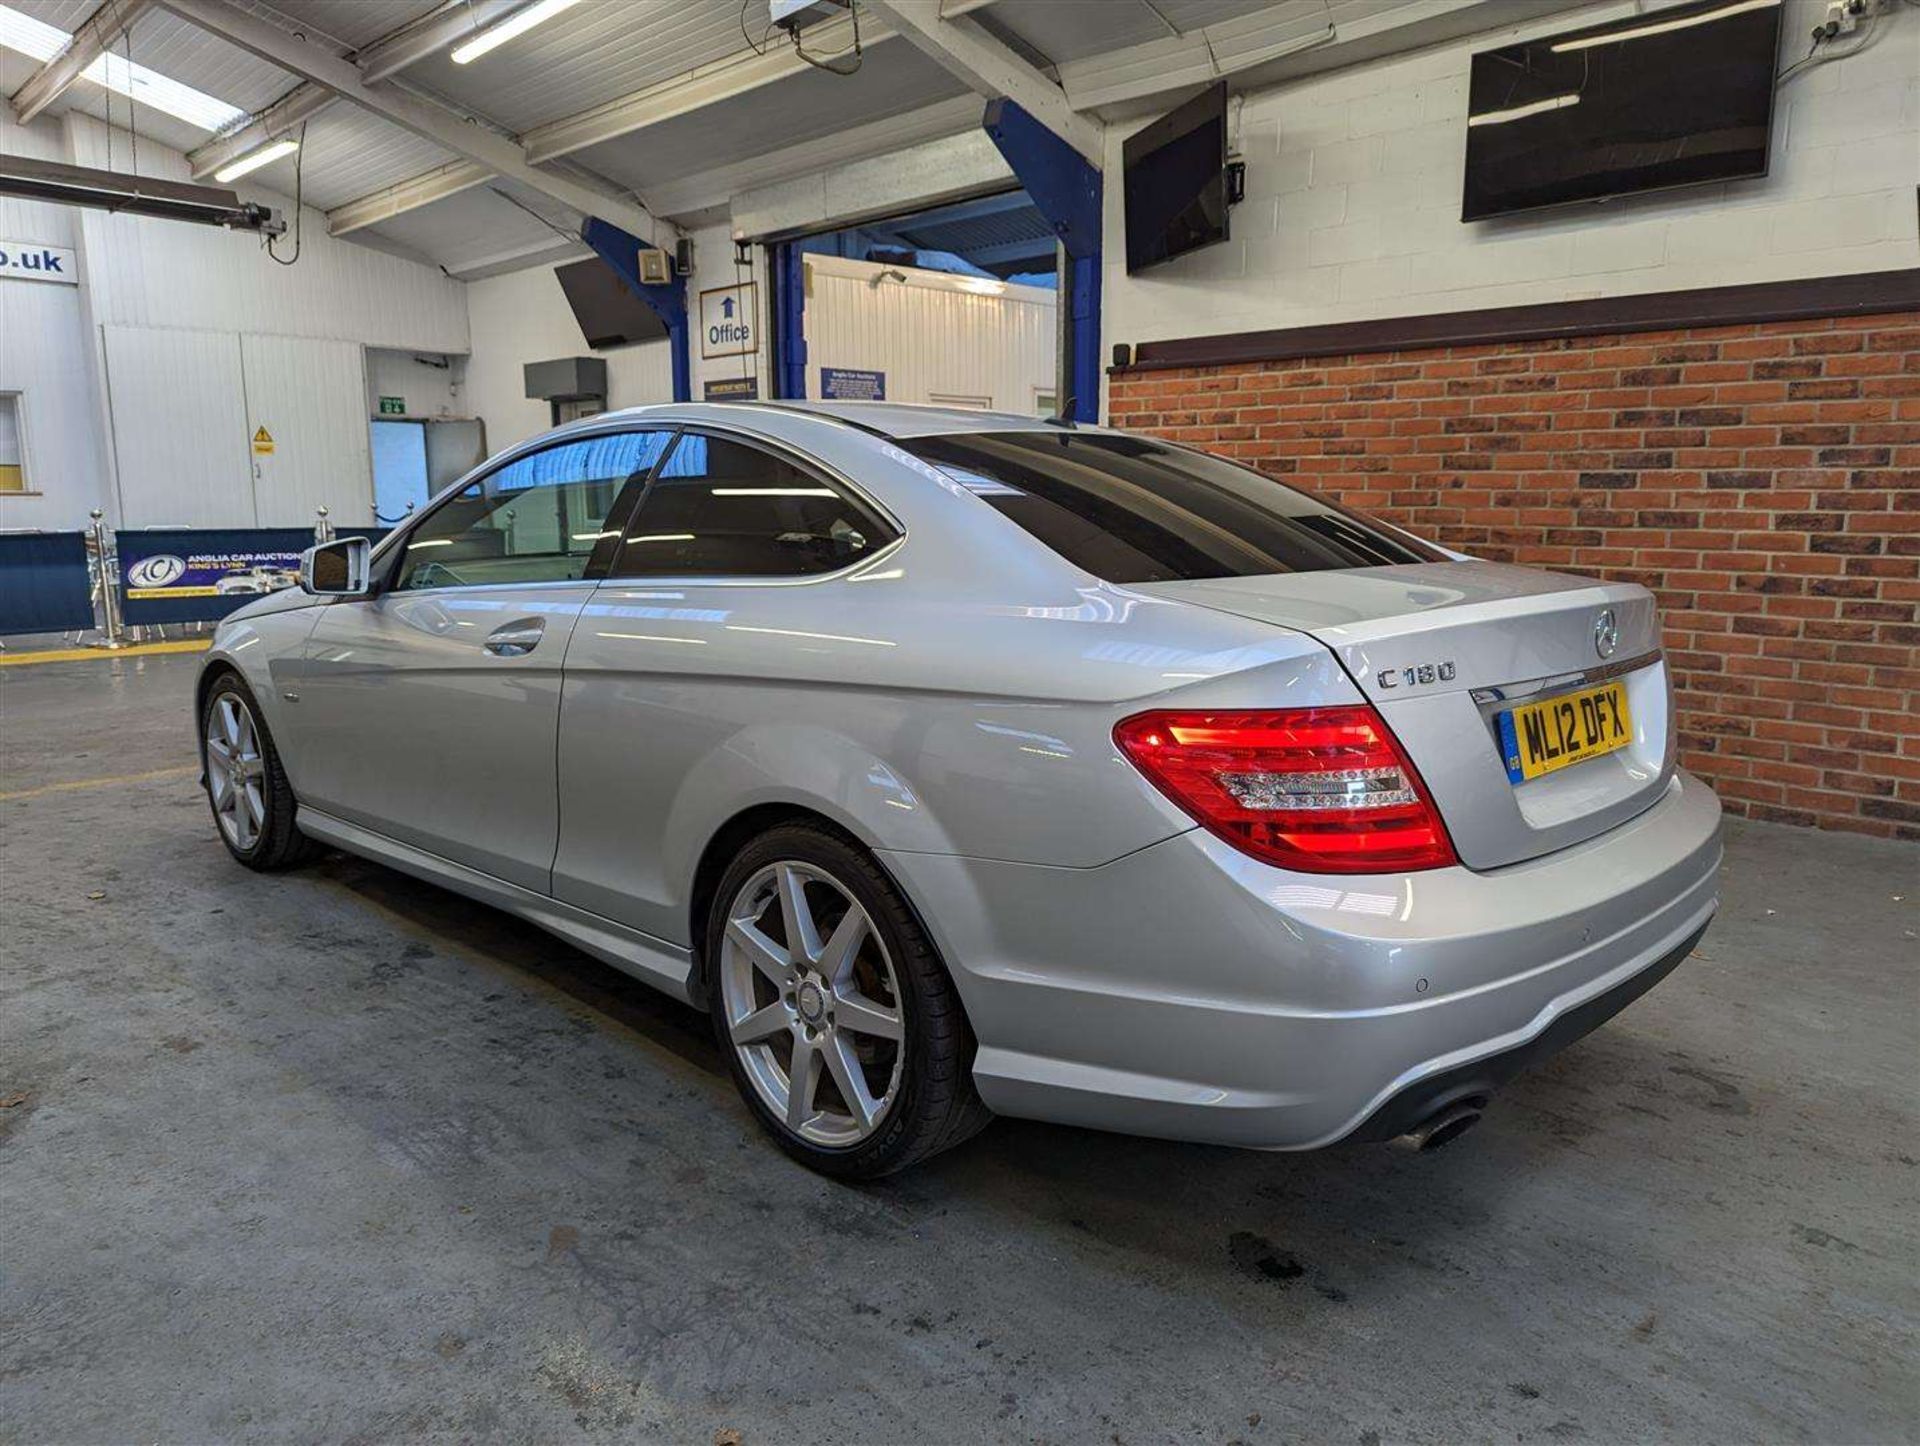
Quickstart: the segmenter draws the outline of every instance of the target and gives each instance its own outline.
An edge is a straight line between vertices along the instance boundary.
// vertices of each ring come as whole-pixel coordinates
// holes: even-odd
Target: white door
[[[368,409],[362,348],[359,343],[247,333],[239,338],[258,526],[312,526],[319,506],[325,505],[334,524],[367,524],[373,521],[373,490]]]
[[[249,527],[257,525],[250,469],[239,338],[228,333],[107,325],[102,330],[122,527]]]

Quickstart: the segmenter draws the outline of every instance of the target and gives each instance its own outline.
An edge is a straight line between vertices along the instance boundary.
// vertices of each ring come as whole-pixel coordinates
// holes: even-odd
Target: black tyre
[[[234,858],[251,869],[266,871],[289,867],[311,857],[316,850],[295,823],[297,806],[278,753],[251,691],[237,673],[221,673],[208,690],[199,722],[200,747],[205,786],[220,836]]]
[[[890,1174],[971,1137],[992,1118],[972,1085],[974,1040],[952,981],[907,903],[869,855],[825,827],[796,824],[773,829],[744,847],[721,878],[707,924],[704,954],[709,1010],[736,1084],[759,1122],[791,1156],[812,1168],[839,1178],[868,1179]]]

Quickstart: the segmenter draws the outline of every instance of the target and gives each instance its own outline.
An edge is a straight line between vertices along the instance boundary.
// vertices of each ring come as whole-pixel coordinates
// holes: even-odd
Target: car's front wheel
[[[710,1009],[736,1083],[756,1117],[789,1153],[814,1169],[843,1178],[871,1178],[891,1173],[968,1138],[991,1118],[972,1085],[974,1043],[956,991],[934,948],[898,891],[870,857],[836,834],[807,824],[772,829],[743,849],[722,877],[708,924],[705,952]]]
[[[201,753],[206,791],[222,840],[236,860],[256,870],[280,869],[301,861],[311,853],[311,845],[295,824],[296,803],[280,758],[251,692],[235,673],[221,675],[208,691],[201,719]]]

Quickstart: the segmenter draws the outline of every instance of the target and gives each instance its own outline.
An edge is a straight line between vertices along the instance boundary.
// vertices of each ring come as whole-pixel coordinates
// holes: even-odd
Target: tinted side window
[[[1262,575],[1436,561],[1445,555],[1409,534],[1337,507],[1225,460],[1144,438],[1068,432],[1037,431],[939,436],[903,440],[899,445],[938,468],[1075,565],[1105,580],[1120,583]]]
[[[612,575],[625,577],[692,576],[790,576],[827,572],[846,567],[886,545],[896,535],[878,515],[819,476],[759,447],[725,438],[686,433],[660,469],[627,531]]]
[[[523,456],[474,483],[436,509],[408,539],[394,584],[396,589],[574,580],[583,575],[598,545],[608,555],[616,537],[605,527],[609,510],[630,478],[648,473],[672,440],[670,431],[645,431],[606,435],[569,442]]]

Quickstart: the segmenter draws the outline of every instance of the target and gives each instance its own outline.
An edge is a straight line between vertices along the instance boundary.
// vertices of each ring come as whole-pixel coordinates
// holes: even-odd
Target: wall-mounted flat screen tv
[[[1463,220],[1472,221],[1524,210],[1690,184],[1766,175],[1781,15],[1781,0],[1706,0],[1476,54],[1471,68]]]
[[[631,292],[610,265],[596,256],[555,268],[555,273],[589,347],[598,351],[665,337],[668,329],[651,308]]]
[[[1216,82],[1196,97],[1129,137],[1123,144],[1124,207],[1128,273],[1136,272],[1202,247],[1228,240],[1226,87]]]

